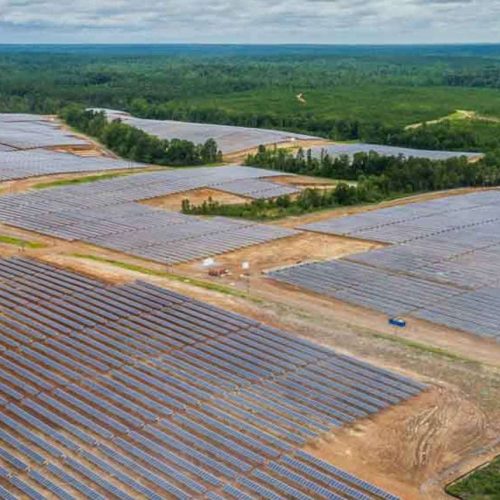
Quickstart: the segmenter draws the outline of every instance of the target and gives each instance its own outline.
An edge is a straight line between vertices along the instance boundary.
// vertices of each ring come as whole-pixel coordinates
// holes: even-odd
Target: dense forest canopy
[[[284,129],[312,134],[336,140],[356,140],[427,148],[490,151],[498,149],[498,123],[478,120],[439,124],[439,128],[405,130],[406,126],[440,118],[452,114],[458,109],[474,111],[478,116],[498,119],[500,115],[500,45],[428,46],[309,46],[169,45],[105,46],[80,45],[72,46],[14,46],[0,46],[0,112],[60,113],[67,105],[115,108],[146,118],[170,119]]]
[[[500,116],[500,46],[409,46],[405,47],[251,46],[180,46],[0,46],[0,111],[56,113],[69,104],[123,109],[143,117],[180,119],[257,126],[281,127],[339,139],[384,140],[388,133],[401,129],[404,124],[437,118],[461,108]],[[297,93],[304,93],[306,104],[296,100]]]

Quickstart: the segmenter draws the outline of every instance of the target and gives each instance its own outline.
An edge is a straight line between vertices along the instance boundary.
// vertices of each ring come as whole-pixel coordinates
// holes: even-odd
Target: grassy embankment
[[[500,500],[500,456],[487,465],[478,469],[461,479],[453,483],[446,488],[447,493],[463,500]]]
[[[37,249],[46,247],[47,246],[43,243],[30,241],[15,237],[4,235],[0,235],[0,243],[10,245],[17,246],[22,248]]]
[[[46,189],[50,188],[67,186],[84,184],[113,179],[119,177],[130,175],[136,172],[124,172],[120,173],[115,173],[99,174],[88,176],[69,179],[58,180],[46,182],[38,183],[32,186],[35,189]]]

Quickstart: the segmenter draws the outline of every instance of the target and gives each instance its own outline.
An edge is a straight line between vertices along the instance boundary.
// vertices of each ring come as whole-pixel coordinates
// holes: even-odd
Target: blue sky
[[[167,43],[171,42],[206,43],[437,43],[500,42],[500,0],[247,0],[117,0],[109,1],[87,0],[0,0],[0,43]]]

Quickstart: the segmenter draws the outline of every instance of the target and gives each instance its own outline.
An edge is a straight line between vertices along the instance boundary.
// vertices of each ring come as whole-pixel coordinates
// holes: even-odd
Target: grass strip
[[[376,333],[369,333],[374,337],[400,344],[418,351],[443,357],[453,361],[457,361],[480,366],[480,363],[472,359],[451,352],[445,349],[421,343],[402,337],[388,334]]]
[[[44,189],[72,185],[76,185],[90,183],[100,181],[107,180],[132,174],[137,172],[123,172],[119,173],[115,173],[101,174],[82,177],[71,179],[57,180],[55,181],[39,183],[32,186],[35,189]]]
[[[496,500],[500,499],[500,455],[488,464],[477,469],[456,481],[446,487],[446,492],[455,497],[465,500],[471,499],[484,500]]]
[[[43,243],[30,241],[15,237],[3,235],[0,235],[0,243],[21,247],[33,249],[37,249],[46,247],[47,246]]]
[[[88,254],[77,254],[70,254],[74,257],[107,264],[127,270],[151,276],[165,278],[170,280],[187,284],[200,288],[221,293],[223,294],[246,299],[258,303],[263,302],[259,299],[251,296],[245,292],[234,289],[228,286],[188,277],[166,271],[160,271],[147,268],[142,266]]]

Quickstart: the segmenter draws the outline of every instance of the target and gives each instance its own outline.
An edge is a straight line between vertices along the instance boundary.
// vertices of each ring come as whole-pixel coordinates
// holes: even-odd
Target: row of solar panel
[[[63,130],[60,125],[42,117],[34,116],[26,116],[21,119],[7,115],[0,115],[0,143],[16,149],[30,149],[46,147],[69,146],[88,146],[88,142],[73,135]]]
[[[392,316],[412,316],[477,335],[499,340],[498,323],[498,302],[500,277],[500,219],[498,213],[500,202],[500,191],[493,190],[385,209],[349,217],[329,220],[303,227],[316,231],[398,243],[394,246],[352,255],[336,261],[301,265],[269,274],[274,279],[318,293],[383,312]]]
[[[11,195],[0,198],[0,220],[8,224],[28,230],[67,240],[79,240],[163,263],[174,264],[201,258],[299,234],[294,230],[245,222],[239,222],[219,218],[204,220],[137,204],[137,200],[200,187],[213,186],[260,197],[266,193],[273,196],[290,193],[291,188],[259,180],[260,177],[272,177],[276,173],[245,167],[226,167],[182,170],[182,174],[168,171],[150,173],[105,181],[90,186],[67,187],[20,195]]]
[[[263,465],[266,459],[279,460],[295,446],[328,427],[326,417],[335,393],[345,404],[348,391],[381,408],[417,393],[423,388],[420,384],[265,327],[253,321],[186,298],[145,283],[118,287],[97,287],[93,280],[81,279],[86,293],[115,292],[113,306],[128,314],[99,332],[85,327],[80,335],[70,328],[65,332],[50,330],[50,338],[44,342],[36,341],[15,351],[8,348],[3,352],[0,376],[9,375],[5,385],[16,385],[22,397],[21,403],[15,403],[8,394],[3,402],[2,420],[8,428],[2,458],[12,470],[8,475],[36,492],[36,486],[71,497],[73,491],[95,498],[112,497],[127,498],[127,486],[142,495],[155,498],[157,488],[165,495],[187,498],[193,494],[209,494],[211,488],[219,488],[224,496],[231,488],[249,495],[255,494],[255,488],[264,488],[278,496],[283,488],[295,488],[292,477],[274,480],[271,470],[249,477],[254,467]],[[188,348],[177,348],[164,355],[164,347],[153,359],[142,349],[149,337],[142,332],[144,318],[149,315],[157,320],[145,323],[157,333],[156,339],[170,338],[172,321],[182,320],[184,331],[197,343]],[[15,286],[31,268],[35,277],[59,273],[74,286],[77,276],[24,258],[0,261],[4,279]],[[321,486],[322,478],[311,476],[296,487],[307,499],[335,484],[344,492],[350,488],[361,496],[366,489],[335,473]],[[123,355],[128,343],[110,341],[107,335],[119,321],[136,326],[134,351]],[[290,383],[309,381],[292,397],[301,399],[301,404],[276,390],[289,374]],[[37,302],[50,307],[53,300],[63,308],[64,300],[50,296]],[[315,409],[307,407],[321,396],[328,397]],[[265,392],[253,382],[266,379]],[[28,458],[14,463],[10,457],[21,459],[19,452]],[[30,326],[38,331],[37,317]]]
[[[81,173],[103,171],[145,168],[145,165],[127,161],[103,157],[85,157],[74,154],[39,149],[24,151],[19,151],[3,152],[0,148],[0,181],[4,181],[59,174],[72,173]]]

